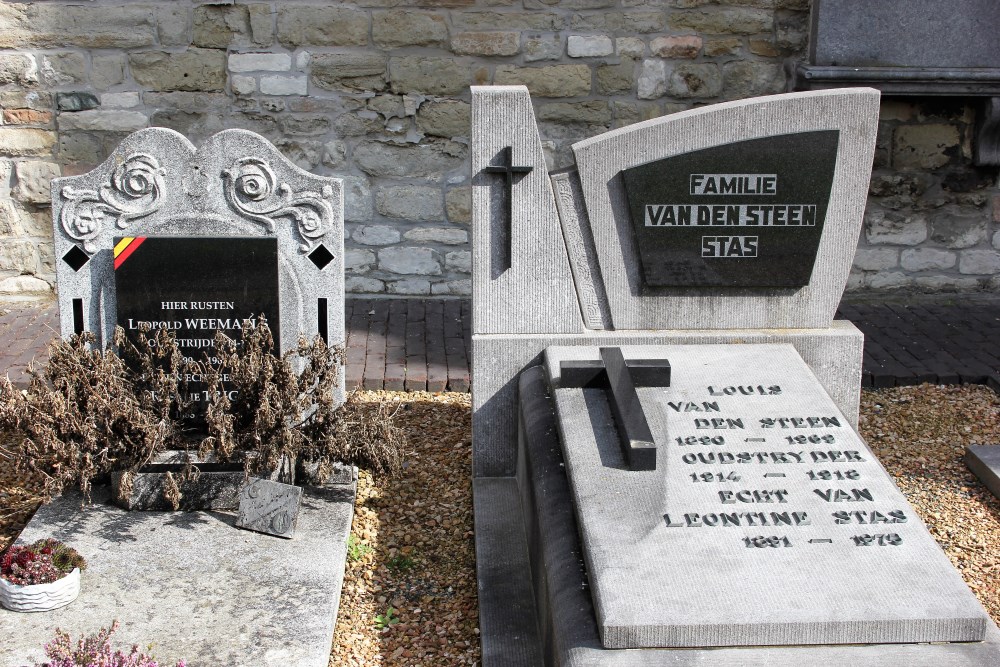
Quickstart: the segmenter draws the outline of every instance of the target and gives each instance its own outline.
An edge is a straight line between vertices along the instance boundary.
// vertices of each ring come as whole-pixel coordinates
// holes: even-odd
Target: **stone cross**
[[[670,383],[670,361],[657,359],[625,361],[620,347],[600,347],[601,361],[564,361],[561,365],[560,387],[602,388],[607,391],[608,401],[627,463],[632,470],[656,470],[656,446],[635,387],[668,387]]]
[[[495,228],[504,238],[497,240],[503,248],[502,263],[498,270],[492,272],[498,276],[511,266],[512,220],[512,206],[513,182],[514,174],[527,174],[533,170],[533,166],[513,166],[512,146],[505,146],[501,152],[501,164],[487,166],[483,169],[487,173],[500,174],[504,175],[505,185],[504,214],[504,225]]]

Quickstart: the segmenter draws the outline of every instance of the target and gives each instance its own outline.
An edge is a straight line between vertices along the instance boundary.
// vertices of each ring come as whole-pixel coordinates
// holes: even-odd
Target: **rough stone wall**
[[[460,295],[470,294],[469,84],[526,84],[532,93],[551,169],[570,163],[570,143],[613,128],[698,105],[784,91],[784,59],[802,60],[806,49],[809,0],[365,0],[350,3],[294,1],[256,2],[42,0],[0,3],[0,295],[47,292],[54,280],[47,184],[53,175],[81,173],[100,163],[126,133],[151,125],[175,128],[197,144],[215,131],[235,126],[262,133],[302,168],[346,179],[347,290],[354,293]],[[1000,257],[991,245],[994,175],[969,168],[970,110],[964,107],[926,107],[887,102],[870,210],[851,285],[855,289],[965,289],[997,286]]]

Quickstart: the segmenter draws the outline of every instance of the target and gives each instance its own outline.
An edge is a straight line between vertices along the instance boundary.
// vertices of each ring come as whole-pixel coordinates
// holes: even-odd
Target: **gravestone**
[[[61,333],[65,336],[91,330],[102,348],[111,341],[116,324],[134,336],[142,325],[175,332],[182,352],[197,360],[211,356],[215,331],[239,339],[244,322],[265,315],[279,352],[294,348],[300,336],[321,336],[331,346],[344,344],[343,289],[343,193],[341,180],[313,175],[295,166],[264,138],[245,130],[227,130],[213,135],[198,149],[173,130],[152,127],[129,135],[103,164],[86,174],[52,181],[53,217]]]
[[[877,127],[879,93],[866,88],[781,95],[705,107],[621,128],[574,144],[575,166],[548,174],[529,97],[523,87],[473,88],[473,479],[484,665],[837,664],[989,664],[997,658],[1000,634],[857,433],[863,336],[852,324],[832,319],[844,290],[861,227]]]
[[[238,516],[235,526],[242,528],[286,538],[293,538],[302,499],[302,488],[265,479],[256,478],[251,480],[241,491]]]

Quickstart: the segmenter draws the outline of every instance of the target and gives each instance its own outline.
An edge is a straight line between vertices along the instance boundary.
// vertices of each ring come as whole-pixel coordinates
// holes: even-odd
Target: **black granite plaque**
[[[645,287],[801,287],[809,283],[826,215],[837,155],[839,130],[825,130],[754,139],[696,151],[644,164],[622,171]]]
[[[257,322],[261,314],[265,316],[275,342],[275,349],[279,349],[279,314],[277,240],[272,238],[210,237],[115,237],[114,259],[117,306],[117,322],[131,338],[141,331],[142,323],[149,323],[154,334],[156,329],[167,329],[175,333],[181,350],[188,357],[201,361],[206,357],[213,362],[214,337],[217,330],[238,341],[245,321]]]

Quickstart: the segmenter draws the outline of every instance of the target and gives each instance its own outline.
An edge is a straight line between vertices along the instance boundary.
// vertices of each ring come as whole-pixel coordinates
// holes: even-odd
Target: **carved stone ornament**
[[[101,232],[106,221],[112,221],[120,228],[125,229],[131,220],[146,216],[158,210],[162,203],[164,170],[154,156],[138,153],[130,156],[115,168],[109,183],[101,186],[98,190],[82,189],[66,186],[61,191],[61,196],[66,200],[61,212],[60,221],[65,232],[72,238],[82,242],[85,249],[91,254],[97,250],[91,243]]]
[[[258,158],[249,157],[240,159],[230,168],[222,172],[226,202],[234,211],[252,220],[265,224],[270,231],[274,231],[276,218],[290,218],[294,220],[303,242],[298,249],[304,253],[311,250],[315,241],[323,237],[330,230],[333,219],[333,210],[328,200],[333,194],[331,186],[324,186],[321,193],[309,191],[294,192],[286,182],[278,184],[274,172],[265,161]]]

